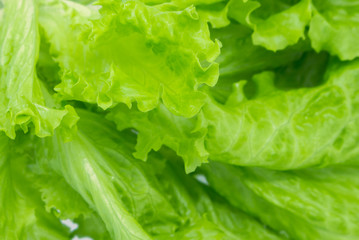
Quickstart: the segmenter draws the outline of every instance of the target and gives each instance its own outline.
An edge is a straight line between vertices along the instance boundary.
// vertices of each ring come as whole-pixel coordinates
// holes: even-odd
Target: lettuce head
[[[11,240],[85,239],[102,240],[252,240],[282,239],[315,240],[359,240],[359,66],[359,3],[352,0],[141,0],[0,0],[0,239]]]

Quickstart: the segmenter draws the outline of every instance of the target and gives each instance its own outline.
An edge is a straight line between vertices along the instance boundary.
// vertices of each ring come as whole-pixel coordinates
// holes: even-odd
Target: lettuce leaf
[[[277,68],[277,67],[287,65],[288,63],[300,58],[302,53],[310,49],[307,43],[302,43],[287,49],[275,53],[259,46],[253,45],[251,38],[252,29],[239,24],[233,23],[224,28],[213,30],[212,33],[213,37],[218,38],[221,42],[223,46],[221,50],[221,54],[216,61],[220,64],[220,77],[235,75],[238,75],[242,77],[249,77],[251,74],[265,70],[269,70]],[[221,85],[221,80],[217,83]]]
[[[334,55],[336,55],[342,60],[351,60],[359,56],[359,46],[355,43],[359,36],[359,27],[357,17],[357,13],[359,8],[359,4],[355,2],[346,0],[338,0],[323,1],[313,0],[314,9],[312,19],[310,23],[309,34],[312,43],[312,47],[317,51],[325,50]]]
[[[178,166],[180,159],[176,161],[168,161],[168,167],[163,172],[166,177],[161,179],[171,182],[175,179],[174,183],[167,186],[168,191],[174,191],[171,189],[177,189],[181,184],[183,189],[180,193],[180,197],[188,200],[186,206],[194,205],[197,210],[202,217],[195,226],[195,227],[188,231],[188,227],[186,226],[184,233],[192,232],[190,235],[184,236],[182,230],[175,234],[178,239],[206,239],[210,238],[217,239],[281,239],[277,234],[250,216],[245,214],[232,206],[228,204],[228,202],[217,194],[209,187],[203,184],[200,184],[193,178],[184,173],[182,168]],[[217,230],[220,229],[222,233],[218,237],[214,237],[208,234],[208,230],[203,228],[200,232],[197,226],[206,225],[212,223],[212,230],[213,228],[213,223]],[[199,237],[202,233],[204,237]],[[195,178],[200,175],[194,175]],[[178,182],[182,182],[179,186]],[[171,160],[174,160],[172,156]]]
[[[129,128],[134,128],[139,132],[138,135],[134,156],[139,159],[146,160],[149,153],[152,150],[158,151],[163,144],[177,152],[177,154],[183,158],[185,165],[186,172],[191,172],[203,163],[207,161],[209,154],[204,145],[206,129],[194,131],[197,122],[196,118],[187,119],[187,118],[176,116],[171,113],[161,104],[159,107],[147,113],[142,113],[136,109],[131,110],[124,106],[119,106],[113,109],[108,115],[108,119],[115,121],[119,131]]]
[[[254,74],[259,73],[265,70],[276,70],[279,68],[286,68],[288,64],[294,63],[299,60],[310,51],[310,41],[301,41],[294,45],[283,50],[275,52],[266,49],[260,46],[253,45],[251,37],[252,31],[249,27],[234,23],[233,23],[228,26],[220,29],[216,29],[212,31],[212,36],[220,40],[223,46],[221,49],[221,53],[217,60],[220,66],[220,76],[217,84],[213,87],[208,89],[210,92],[211,96],[221,103],[225,103],[232,90],[232,85],[242,79],[250,79]],[[285,83],[290,83],[292,80],[285,79]]]
[[[69,239],[69,233],[68,229],[61,225],[60,221],[51,213],[46,212],[41,199],[41,195],[38,189],[33,186],[33,182],[37,181],[37,177],[31,171],[28,166],[32,161],[28,151],[27,152],[29,141],[25,140],[20,140],[12,141],[2,133],[0,133],[0,182],[1,186],[0,191],[0,235],[2,239],[38,239],[42,240],[49,239],[54,239],[64,240]]]
[[[172,8],[177,8],[182,10],[191,6],[195,6],[200,18],[204,20],[204,21],[208,21],[213,28],[219,28],[227,26],[231,22],[228,18],[228,13],[229,1],[225,0],[170,0],[172,1],[164,0],[140,0],[147,5],[160,5]]]
[[[320,169],[309,169],[285,172],[268,170],[261,168],[242,168],[216,163],[212,163],[204,167],[205,174],[209,182],[219,193],[225,197],[234,205],[259,218],[265,223],[285,235],[295,239],[357,239],[359,232],[357,227],[358,197],[358,167],[350,167],[339,166]]]
[[[75,219],[81,217],[87,218],[92,214],[93,210],[90,209],[88,205],[78,193],[60,176],[53,172],[49,172],[45,173],[38,169],[33,172],[36,174],[37,178],[34,185],[40,190],[42,200],[45,204],[45,208],[47,212],[52,212],[59,218],[64,220],[67,219]],[[66,198],[62,197],[66,195]]]
[[[268,0],[250,0],[246,1],[242,0],[238,1],[233,0],[228,3],[228,17],[234,19],[240,23],[253,29],[252,39],[254,44],[262,46],[269,50],[276,51],[280,50],[297,43],[301,39],[305,39],[307,34],[311,41],[312,47],[318,52],[323,50],[327,51],[343,60],[352,60],[359,55],[359,51],[355,42],[358,37],[359,31],[356,15],[359,5],[349,0],[333,0],[329,1],[309,0],[291,1],[285,0],[274,1]],[[305,30],[309,27],[309,31]]]
[[[78,225],[78,228],[76,229],[72,232],[72,236],[83,237],[89,237],[93,239],[100,240],[106,240],[111,239],[111,238],[102,220],[95,211],[93,214],[86,216],[87,217],[82,216],[79,218],[75,219],[75,221]]]
[[[209,157],[212,161],[219,161],[237,165],[260,166],[282,170],[300,168],[311,166],[324,166],[337,163],[354,163],[359,154],[356,145],[359,135],[356,127],[358,123],[357,109],[352,107],[357,103],[355,82],[358,71],[358,61],[343,64],[333,61],[326,74],[326,83],[317,87],[295,89],[287,91],[277,89],[273,84],[275,76],[274,72],[264,72],[254,76],[253,80],[257,86],[257,92],[254,98],[248,100],[243,90],[245,82],[241,81],[235,84],[233,92],[225,104],[221,104],[210,98],[197,117],[190,119],[174,116],[163,108],[159,108],[146,114],[140,114],[135,111],[118,108],[112,110],[107,117],[117,123],[119,129],[134,128],[139,131],[135,156],[144,159],[146,155],[151,149],[158,150],[161,145],[166,145],[176,151],[178,155],[184,158],[188,173]],[[187,161],[192,155],[188,153],[197,153],[191,162]],[[195,143],[188,146],[185,143]]]
[[[82,197],[104,222],[112,238],[137,239],[166,239],[170,238],[179,239],[207,239],[212,237],[220,239],[237,239],[242,236],[256,236],[260,239],[279,239],[276,235],[265,229],[255,220],[220,200],[213,193],[208,194],[206,188],[184,173],[174,155],[166,152],[151,155],[146,163],[133,159],[130,152],[133,148],[134,134],[129,132],[117,133],[112,131],[113,127],[112,123],[105,120],[100,116],[88,112],[77,110],[80,116],[78,137],[74,137],[72,142],[65,143],[56,135],[38,141],[36,145],[36,158],[38,162],[38,166],[46,171],[54,171],[63,177]],[[209,210],[218,208],[223,210],[219,212]],[[223,221],[219,221],[219,216]]]
[[[327,71],[328,78],[327,83],[315,88],[305,88],[287,91],[279,91],[272,83],[275,77],[272,72],[265,72],[253,77],[258,86],[257,96],[253,99],[247,101],[242,90],[243,84],[236,85],[237,90],[229,98],[226,105],[220,105],[213,102],[205,106],[203,110],[204,116],[200,126],[206,126],[210,129],[206,137],[206,147],[210,152],[210,159],[240,165],[264,166],[275,169],[292,169],[319,165],[324,166],[330,164],[351,161],[357,157],[355,140],[359,134],[354,130],[357,120],[357,110],[348,107],[356,104],[356,95],[352,87],[358,62]]]
[[[230,17],[245,25],[250,26],[253,30],[252,39],[254,44],[262,46],[269,50],[276,51],[284,49],[288,46],[296,44],[299,40],[305,38],[305,28],[309,23],[311,19],[312,9],[311,0],[293,1],[282,0],[276,1],[267,0],[259,1],[248,0],[250,1],[241,0],[237,1],[234,0],[230,2],[228,13]]]
[[[37,77],[35,67],[39,52],[39,37],[36,13],[37,11],[36,5],[33,0],[28,1],[6,1],[5,4],[2,28],[0,30],[0,110],[2,113],[0,117],[0,131],[4,131],[10,138],[15,138],[16,134],[16,130],[21,129],[25,132],[29,132],[29,128],[33,129],[34,134],[40,137],[50,136],[56,128],[61,127],[64,132],[63,136],[69,138],[72,132],[76,130],[75,124],[78,118],[74,110],[71,106],[67,105],[62,109],[55,101],[47,91]]]
[[[0,239],[77,239],[84,236],[99,240],[116,239],[207,239],[359,239],[358,212],[359,103],[357,81],[359,74],[358,48],[355,43],[357,36],[357,3],[347,0],[125,0],[0,0],[0,138]]]
[[[207,22],[201,19],[194,7],[188,7],[183,10],[171,9],[174,7],[159,5],[151,6],[138,1],[127,1],[123,3],[116,1],[101,1],[102,7],[99,14],[92,8],[68,2],[61,2],[53,0],[51,6],[47,2],[40,7],[40,23],[50,43],[53,55],[61,68],[62,82],[54,88],[66,99],[78,100],[98,104],[101,108],[106,109],[120,103],[125,103],[130,107],[132,102],[136,102],[141,111],[148,111],[156,107],[161,99],[166,107],[175,114],[190,117],[196,114],[205,102],[205,93],[199,89],[199,85],[206,84],[212,86],[216,83],[218,76],[218,64],[213,62],[219,53],[220,45],[218,41],[213,42],[209,37],[209,31]]]

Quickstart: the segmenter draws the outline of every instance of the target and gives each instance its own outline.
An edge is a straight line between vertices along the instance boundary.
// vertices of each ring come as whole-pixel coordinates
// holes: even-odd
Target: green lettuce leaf
[[[287,65],[289,63],[300,58],[304,51],[308,51],[310,47],[308,43],[302,42],[294,46],[281,51],[276,52],[276,53],[265,49],[259,46],[253,45],[251,38],[252,29],[239,24],[233,23],[226,27],[213,30],[212,33],[213,37],[219,39],[223,46],[221,50],[221,54],[216,61],[220,64],[220,78],[227,76],[231,76],[235,75],[241,77],[250,77],[253,73],[257,73],[264,70],[271,70],[281,66]],[[221,84],[221,78],[218,83]]]
[[[134,109],[130,110],[125,106],[119,106],[113,109],[107,116],[107,118],[116,122],[119,131],[129,128],[135,128],[139,133],[137,139],[134,156],[139,159],[143,160],[147,160],[147,156],[151,150],[158,151],[163,144],[174,150],[179,156],[183,158],[185,164],[185,168],[187,173],[194,171],[198,166],[207,161],[209,154],[206,149],[204,143],[206,132],[206,128],[198,131],[193,131],[196,126],[197,119],[195,118],[188,119],[183,117],[175,116],[162,105],[149,112],[143,113]]]
[[[59,220],[53,214],[46,212],[43,202],[41,200],[41,195],[37,188],[34,187],[33,182],[37,181],[37,177],[31,171],[28,166],[32,161],[28,150],[29,140],[22,140],[12,141],[2,133],[0,133],[0,186],[0,239],[17,239],[21,240],[30,239],[37,239],[41,240],[54,239],[64,240],[69,239],[69,232],[66,227],[62,226]]]
[[[67,139],[75,129],[75,124],[78,118],[73,108],[67,104],[62,111],[47,91],[37,77],[35,67],[39,52],[39,37],[37,21],[36,6],[33,0],[28,1],[6,1],[4,11],[3,22],[0,32],[0,110],[2,113],[0,117],[0,131],[4,131],[10,138],[15,138],[16,134],[16,130],[21,129],[26,133],[30,127],[37,136],[42,137],[51,135],[56,128],[61,127],[64,132],[63,134]]]
[[[16,0],[0,0],[0,239],[21,240],[74,239],[85,237],[101,240],[114,239],[244,240],[251,239],[358,239],[359,185],[358,172],[359,110],[358,83],[359,71],[358,48],[355,43],[358,33],[358,4],[350,0],[100,0]],[[65,227],[72,221],[77,227]]]
[[[95,211],[91,215],[85,216],[87,217],[82,216],[74,220],[79,225],[77,229],[72,232],[72,236],[83,237],[91,237],[92,239],[101,240],[107,240],[111,239],[111,238],[102,220]]]
[[[216,163],[212,163],[204,167],[205,174],[211,186],[224,196],[234,205],[257,217],[266,224],[292,239],[357,239],[359,234],[357,226],[357,214],[359,210],[358,201],[359,182],[358,175],[358,167],[350,167],[339,166],[320,169],[310,169],[284,172],[268,170],[261,168],[242,168]]]
[[[195,6],[198,12],[201,19],[210,23],[213,28],[219,28],[227,26],[231,22],[228,18],[228,12],[229,0],[170,0],[172,1],[164,0],[139,0],[143,2],[148,5],[160,5],[172,8],[177,8],[182,10],[191,6]]]
[[[254,219],[235,208],[229,205],[227,201],[220,197],[208,188],[191,177],[185,174],[183,170],[180,166],[180,160],[172,155],[166,155],[167,163],[158,176],[158,181],[167,183],[162,185],[163,193],[166,194],[176,208],[180,210],[181,214],[189,216],[190,220],[180,227],[174,232],[170,234],[164,234],[153,237],[156,239],[232,239],[247,239],[251,237],[255,239],[280,239],[277,235],[264,227]],[[150,164],[154,164],[157,159],[150,159]]]
[[[51,93],[56,98],[58,98],[55,91],[54,92],[54,87],[61,82],[60,76],[59,71],[60,73],[60,68],[58,64],[55,62],[50,53],[50,46],[48,42],[46,40],[43,33],[43,31],[40,27],[40,47],[38,60],[36,66],[36,70],[38,77],[44,85],[50,94]]]
[[[280,239],[280,237],[253,218],[245,214],[232,206],[224,199],[207,186],[197,181],[185,173],[179,165],[181,160],[177,159],[170,155],[166,159],[170,159],[167,163],[165,171],[162,171],[161,180],[166,182],[166,192],[174,192],[178,199],[186,202],[185,207],[183,211],[194,208],[202,218],[197,218],[193,227],[186,226],[175,233],[176,239],[263,239]],[[171,199],[175,198],[171,195]]]
[[[64,179],[53,172],[44,173],[40,174],[35,171],[38,175],[35,184],[41,193],[41,197],[44,203],[45,203],[45,207],[48,212],[53,212],[58,218],[63,219],[75,219],[81,216],[88,217],[92,212],[88,205],[78,193],[66,183]],[[66,196],[66,198],[63,197]]]
[[[100,117],[93,114],[80,112],[82,117],[79,123],[79,136],[68,143],[64,143],[58,136],[42,140],[39,144],[37,152],[41,166],[45,169],[49,168],[57,172],[69,183],[98,214],[104,222],[108,231],[113,239],[123,238],[128,239],[151,239],[150,234],[157,234],[174,231],[182,221],[179,215],[169,202],[157,189],[158,184],[149,178],[146,171],[139,166],[140,162],[134,160],[128,152],[131,147],[131,135],[121,138],[111,130],[113,126]],[[50,153],[45,149],[53,149]]]
[[[271,0],[264,0],[258,1],[232,0],[230,3],[228,13],[230,17],[245,25],[250,26],[253,30],[252,39],[254,44],[262,46],[273,51],[282,50],[288,46],[296,44],[299,40],[305,38],[305,28],[309,23],[311,19],[312,9],[311,0],[292,1],[284,0],[273,1]]]
[[[357,13],[359,9],[359,3],[348,0],[335,0],[323,1],[313,0],[314,10],[312,19],[310,23],[309,36],[311,40],[313,48],[317,51],[325,50],[334,55],[336,55],[342,60],[351,60],[359,56],[359,47],[356,43],[359,36],[359,23],[357,17]]]
[[[205,94],[198,87],[203,84],[214,85],[218,77],[218,64],[212,63],[219,53],[220,42],[210,40],[207,21],[201,19],[193,6],[181,10],[165,5],[147,5],[139,1],[128,1],[124,3],[116,1],[101,1],[102,7],[99,14],[92,8],[68,2],[61,2],[53,0],[51,5],[47,2],[40,6],[40,23],[50,43],[53,56],[60,66],[62,82],[54,88],[65,98],[98,104],[101,108],[106,109],[121,102],[129,106],[135,101],[141,111],[148,111],[156,107],[161,99],[167,108],[175,114],[189,117],[195,115],[205,102]]]
[[[217,3],[196,6],[196,8],[199,14],[200,18],[207,20],[213,28],[222,28],[227,26],[230,24],[230,20],[228,18],[229,1],[218,1]]]
[[[329,1],[309,0],[294,1],[282,0],[279,1],[265,0],[256,1],[252,0],[247,1],[241,0],[239,1],[233,0],[228,3],[228,17],[234,19],[240,23],[253,29],[252,39],[254,44],[262,46],[273,51],[278,51],[296,43],[301,39],[306,38],[306,28],[310,27],[308,33],[313,48],[317,51],[325,50],[329,52],[333,55],[337,55],[342,60],[352,60],[359,55],[359,47],[354,43],[359,35],[359,25],[356,16],[359,5],[349,0],[333,0]]]
[[[232,90],[232,85],[242,79],[249,79],[256,73],[266,70],[276,70],[279,68],[287,68],[288,64],[295,63],[304,57],[310,49],[310,41],[301,41],[294,45],[283,50],[275,52],[266,49],[260,46],[253,45],[251,37],[252,31],[250,28],[236,23],[232,23],[227,27],[220,29],[216,29],[211,32],[213,37],[219,39],[223,46],[221,49],[221,54],[217,60],[220,66],[220,76],[217,84],[213,87],[208,89],[212,97],[221,103],[225,103]],[[293,81],[286,81],[289,79],[285,79],[285,83],[289,83]],[[252,85],[247,84],[246,88],[248,88]]]
[[[273,83],[276,76],[273,72],[265,72],[255,75],[253,80],[257,87],[256,95],[251,99],[247,99],[243,89],[246,81],[241,81],[235,84],[233,92],[228,98],[226,104],[221,104],[210,98],[196,119],[187,119],[179,117],[173,117],[165,108],[159,108],[152,113],[142,114],[137,114],[135,110],[125,111],[119,108],[113,109],[107,117],[118,124],[119,129],[134,128],[139,131],[139,138],[136,156],[145,159],[144,155],[152,149],[157,150],[163,143],[174,150],[185,159],[187,171],[191,170],[189,160],[191,155],[186,155],[186,151],[201,153],[201,160],[192,160],[193,166],[197,166],[209,156],[211,160],[229,163],[237,165],[260,166],[282,170],[300,168],[311,166],[323,166],[338,163],[355,163],[359,153],[356,145],[359,135],[356,126],[358,126],[357,101],[355,83],[359,65],[358,61],[342,64],[334,61],[326,73],[326,83],[317,87],[295,89],[287,91],[277,89]],[[196,143],[189,146],[184,145],[189,142]],[[302,70],[310,73],[306,67]],[[182,144],[183,148],[178,148]]]
[[[258,239],[277,239],[276,235],[265,229],[255,220],[224,202],[214,198],[207,194],[207,190],[184,172],[177,161],[172,163],[167,160],[177,158],[171,153],[158,153],[150,155],[147,163],[134,159],[131,155],[134,146],[135,136],[130,132],[117,133],[112,130],[114,126],[100,116],[85,111],[77,110],[80,116],[78,137],[74,137],[71,142],[64,143],[57,135],[39,140],[36,144],[36,157],[39,167],[45,170],[53,170],[65,178],[66,182],[75,189],[104,222],[111,238],[138,239],[207,239],[213,237],[213,239],[239,239],[235,236],[258,236]],[[224,212],[210,212],[210,209],[216,209],[217,204]],[[222,218],[223,222],[217,219]]]
[[[220,105],[214,102],[204,106],[203,112],[204,116],[201,121],[201,126],[208,126],[208,132],[206,136],[205,144],[212,160],[221,161],[238,165],[249,165],[264,166],[276,169],[290,169],[318,165],[324,166],[329,164],[355,161],[358,155],[357,148],[355,142],[359,135],[355,129],[358,119],[357,109],[347,106],[355,106],[357,101],[356,91],[353,87],[358,69],[358,62],[339,65],[333,64],[326,74],[327,83],[315,88],[305,88],[286,91],[278,90],[272,83],[276,75],[270,72],[265,72],[253,77],[258,87],[256,98],[247,101],[242,90],[243,84],[239,83],[225,105]]]
[[[75,189],[89,205],[91,208],[95,209],[103,220],[112,238],[117,239],[151,239],[131,214],[126,210],[124,201],[128,200],[118,192],[116,188],[121,187],[120,177],[117,171],[121,166],[121,160],[126,163],[127,159],[115,153],[114,157],[107,156],[102,153],[85,137],[80,134],[74,140],[66,144],[56,135],[50,139],[43,140],[43,147],[39,148],[39,153],[37,158],[44,161],[42,168],[46,167],[55,171],[65,179],[71,187]],[[47,156],[46,148],[54,149],[50,152],[53,156]],[[145,198],[147,192],[144,192],[138,197]],[[124,181],[124,184],[128,184],[132,181]],[[106,157],[109,159],[105,162]]]
[[[131,110],[120,104],[117,108],[112,109],[108,115],[109,119],[115,121],[119,130],[133,127],[139,132],[134,156],[139,159],[146,160],[148,153],[152,150],[157,151],[163,144],[176,151],[178,155],[184,159],[186,172],[191,172],[202,163],[207,162],[209,152],[205,149],[204,138],[207,131],[205,128],[195,132],[197,118],[187,119],[175,116],[168,111],[163,105],[159,105],[156,109],[147,113],[143,113],[134,109]],[[226,28],[214,31],[214,36],[219,38],[224,45],[222,53],[218,60],[220,64],[221,77],[219,82],[214,89],[209,90],[212,95],[219,96],[225,102],[232,90],[232,84],[243,76],[250,76],[264,68],[273,69],[299,58],[303,55],[302,49],[305,48],[301,46],[286,51],[274,53],[251,44],[249,32],[246,28],[236,24],[233,24]]]

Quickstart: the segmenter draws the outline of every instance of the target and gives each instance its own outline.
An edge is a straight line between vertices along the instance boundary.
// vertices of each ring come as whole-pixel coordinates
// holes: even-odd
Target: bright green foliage
[[[113,1],[102,1],[103,6],[99,14],[91,8],[54,0],[51,5],[44,4],[40,9],[40,23],[50,43],[52,53],[61,67],[62,82],[54,88],[66,99],[78,100],[98,104],[101,108],[106,109],[120,102],[130,105],[135,100],[141,111],[147,111],[156,107],[161,99],[169,110],[177,115],[192,116],[198,112],[205,100],[205,94],[198,90],[198,86],[204,83],[211,86],[216,83],[218,76],[218,66],[215,62],[205,66],[201,62],[212,62],[219,53],[219,42],[213,42],[209,37],[209,31],[206,22],[201,20],[193,7],[188,7],[183,10],[178,10],[165,7],[148,6],[138,1],[129,1],[125,3]],[[90,23],[89,19],[96,19]]]
[[[144,240],[148,239],[209,240],[259,240],[276,239],[350,240],[359,239],[359,83],[359,46],[356,42],[359,37],[359,4],[351,0],[34,0],[0,0],[0,240],[70,240],[85,236],[95,240]],[[69,230],[68,221],[73,221],[76,227]]]
[[[115,239],[165,239],[169,237],[175,237],[179,239],[193,239],[189,236],[201,235],[198,239],[206,239],[212,235],[216,239],[237,239],[236,235],[245,237],[249,235],[264,239],[277,239],[277,237],[266,230],[254,220],[220,200],[214,193],[207,193],[207,189],[185,174],[178,163],[170,163],[169,160],[177,162],[176,157],[169,153],[151,155],[147,163],[136,160],[131,156],[134,137],[132,133],[125,133],[121,135],[112,131],[113,125],[99,116],[78,110],[80,117],[78,137],[74,138],[71,142],[65,143],[55,135],[51,138],[41,139],[36,145],[38,164],[45,172],[54,171],[65,179],[102,218],[111,236]],[[223,218],[224,224],[218,220]],[[59,208],[64,204],[59,202]]]
[[[231,0],[228,4],[228,13],[229,17],[253,29],[252,39],[254,45],[259,45],[271,50],[275,51],[283,49],[298,42],[298,40],[306,38],[307,33],[306,28],[309,28],[309,37],[311,40],[313,48],[317,51],[325,50],[330,52],[331,54],[339,56],[341,60],[352,60],[359,55],[359,48],[356,43],[359,35],[359,31],[357,15],[359,7],[357,2],[350,0],[331,0],[327,1],[313,0],[297,0],[293,1],[285,0]]]
[[[359,150],[356,146],[359,136],[357,129],[358,124],[358,109],[354,107],[358,105],[357,90],[355,86],[356,79],[359,74],[359,62],[355,61],[349,64],[332,63],[327,72],[326,83],[320,86],[313,88],[296,89],[287,91],[277,89],[274,85],[275,74],[271,72],[265,72],[253,76],[253,81],[257,88],[256,95],[251,99],[247,99],[243,90],[245,82],[241,81],[233,85],[233,91],[225,104],[220,104],[210,98],[196,119],[188,119],[173,116],[164,108],[159,108],[155,111],[143,114],[137,111],[117,108],[110,113],[109,118],[115,121],[121,129],[132,127],[139,131],[136,156],[144,160],[146,155],[151,149],[158,150],[162,143],[176,151],[178,155],[184,158],[188,171],[192,170],[191,165],[195,166],[209,158],[213,160],[240,165],[249,165],[264,166],[275,169],[290,169],[355,161],[359,155]],[[188,148],[186,143],[192,143]],[[164,122],[173,124],[164,125]],[[197,155],[188,155],[195,152]]]
[[[273,0],[250,1],[240,0],[231,0],[229,8],[229,16],[235,19],[239,22],[249,26],[253,29],[252,39],[254,44],[263,46],[268,49],[275,51],[283,49],[290,45],[297,43],[300,38],[304,38],[304,31],[311,18],[312,9],[311,0],[292,1],[282,0],[275,1]]]
[[[279,91],[271,84],[276,76],[271,72],[264,72],[253,77],[258,88],[256,98],[247,101],[241,89],[241,84],[234,85],[235,89],[225,105],[207,104],[203,110],[204,117],[200,119],[202,125],[208,126],[209,130],[206,139],[206,146],[212,159],[240,165],[249,165],[266,166],[277,169],[289,169],[317,165],[324,165],[355,160],[359,155],[356,143],[359,136],[355,129],[358,124],[358,110],[354,108],[358,103],[355,85],[356,77],[359,73],[358,62],[352,64],[344,65],[327,72],[328,78],[326,83],[319,87],[286,91]],[[346,137],[350,131],[350,136]]]
[[[359,208],[358,202],[359,180],[358,167],[346,167],[340,166],[321,169],[310,169],[284,172],[268,170],[259,168],[241,168],[215,163],[204,169],[210,183],[216,190],[224,196],[234,205],[254,215],[273,228],[280,229],[282,233],[295,239],[357,239],[359,235],[356,221]],[[233,183],[228,186],[228,182]]]
[[[327,1],[313,0],[314,9],[309,31],[309,36],[312,42],[313,48],[317,51],[326,50],[344,60],[351,60],[359,56],[359,47],[356,43],[359,36],[358,16],[359,6],[359,2],[348,0],[331,0]]]
[[[272,69],[285,65],[299,58],[305,50],[308,52],[309,48],[304,42],[275,53],[271,51],[267,50],[262,47],[253,45],[251,38],[251,29],[243,25],[232,23],[232,24],[224,28],[213,30],[213,37],[217,38],[222,42],[223,46],[221,50],[221,55],[217,58],[220,65],[220,70],[221,78],[228,76],[237,75],[246,78],[252,74],[260,71]],[[216,86],[222,83],[220,80]]]
[[[6,1],[6,6],[0,30],[0,114],[0,131],[4,131],[10,138],[15,138],[15,130],[20,129],[27,133],[30,124],[34,126],[34,132],[37,136],[42,137],[52,135],[54,129],[62,125],[65,132],[71,132],[77,120],[76,114],[71,106],[67,106],[62,110],[57,109],[56,104],[36,75],[35,67],[38,56],[39,44],[39,37],[36,13],[37,9],[33,0],[24,1]]]
[[[37,181],[38,177],[30,172],[28,165],[32,161],[28,154],[28,143],[21,138],[14,141],[9,140],[2,132],[0,138],[1,145],[0,168],[0,182],[1,186],[0,191],[0,234],[2,239],[39,239],[43,240],[48,239],[69,239],[69,232],[58,220],[54,215],[45,211],[39,190],[34,187],[33,182]]]
[[[136,148],[135,157],[146,161],[148,153],[152,150],[158,151],[162,145],[165,145],[176,151],[177,154],[183,158],[187,172],[193,172],[201,163],[206,162],[209,154],[204,146],[204,142],[206,133],[206,129],[201,129],[198,131],[194,131],[196,127],[196,119],[188,119],[172,115],[163,105],[147,113],[142,113],[138,111],[128,109],[124,106],[120,106],[111,111],[107,118],[115,121],[119,130],[121,130],[132,127],[139,131]]]

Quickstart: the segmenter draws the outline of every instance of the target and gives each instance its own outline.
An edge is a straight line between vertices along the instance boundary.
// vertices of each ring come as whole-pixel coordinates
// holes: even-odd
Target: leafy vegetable
[[[220,104],[209,97],[207,103],[203,108],[197,119],[188,119],[173,116],[164,108],[159,108],[155,111],[144,114],[124,108],[116,108],[110,113],[109,118],[115,121],[121,129],[132,127],[139,131],[136,156],[143,159],[151,149],[158,150],[162,143],[176,151],[178,155],[184,158],[188,171],[192,170],[191,166],[196,166],[206,161],[208,156],[213,160],[231,163],[237,165],[249,165],[264,166],[275,169],[290,169],[338,163],[353,162],[358,156],[358,149],[356,143],[359,135],[356,129],[358,122],[357,109],[352,107],[357,105],[357,97],[355,83],[358,72],[358,61],[348,64],[332,63],[328,69],[326,83],[314,88],[304,88],[285,91],[277,89],[273,84],[275,76],[273,72],[264,72],[253,76],[253,80],[258,88],[254,99],[247,99],[243,90],[245,82],[241,81],[234,84],[234,89],[225,104]],[[174,124],[163,125],[167,122]],[[184,144],[191,143],[189,147]]]
[[[65,143],[55,135],[51,138],[41,139],[36,145],[36,150],[39,167],[45,172],[54,171],[63,177],[79,193],[92,209],[96,210],[105,223],[110,234],[115,239],[148,239],[152,236],[159,239],[171,237],[192,239],[192,236],[200,235],[201,240],[211,236],[218,238],[237,239],[236,235],[243,236],[251,235],[271,239],[277,239],[275,235],[267,231],[253,219],[219,200],[217,196],[202,186],[189,176],[185,175],[176,161],[172,163],[167,159],[176,158],[171,154],[162,155],[158,154],[152,155],[146,164],[131,157],[134,136],[130,133],[120,135],[112,131],[113,125],[99,116],[78,110],[80,117],[78,137],[71,142]],[[216,220],[219,218],[230,224],[222,226],[222,221]],[[216,212],[218,207],[222,211]]]
[[[216,163],[205,169],[206,174],[211,184],[233,204],[246,211],[259,217],[263,222],[276,229],[280,229],[283,234],[298,239],[354,239],[358,238],[358,231],[356,223],[358,208],[358,167],[330,167],[323,169],[310,169],[287,172],[274,171],[258,168],[240,168],[223,165]],[[228,186],[228,181],[234,184]]]
[[[338,1],[328,1],[324,2],[315,0],[313,2],[314,7],[312,20],[310,23],[309,36],[311,39],[313,48],[318,51],[322,50],[326,50],[335,55],[339,56],[340,59],[345,60],[351,60],[359,56],[359,49],[355,42],[359,33],[357,14],[359,6],[356,2],[344,0]]]
[[[252,35],[253,44],[263,46],[268,49],[274,51],[283,49],[288,46],[297,43],[300,38],[304,38],[304,31],[311,18],[311,10],[312,6],[310,0],[292,1],[281,0],[277,1],[263,0],[265,1],[247,1],[242,0],[238,1],[231,1],[229,9],[229,16],[246,25],[250,26],[254,31]]]
[[[285,48],[298,42],[298,40],[305,37],[306,31],[306,27],[310,27],[308,34],[313,47],[317,51],[326,50],[333,54],[338,56],[343,60],[351,60],[358,56],[358,48],[355,42],[358,35],[358,24],[356,14],[358,10],[358,3],[348,0],[331,1],[309,0],[290,1],[286,0],[273,1],[269,0],[238,0],[240,1],[233,0],[229,2],[228,16],[239,22],[252,28],[253,32],[252,36],[253,44],[262,46],[270,50],[277,51]]]
[[[4,22],[0,30],[0,98],[0,110],[2,113],[0,119],[0,130],[5,132],[11,138],[15,138],[15,131],[20,128],[27,133],[29,123],[34,124],[34,131],[37,136],[42,137],[52,135],[54,129],[59,127],[62,122],[64,130],[68,132],[72,130],[77,120],[76,114],[71,106],[67,105],[63,110],[57,109],[56,103],[38,79],[35,69],[36,62],[38,57],[39,39],[36,11],[36,6],[33,0],[27,1],[7,1],[2,22]]]
[[[26,151],[28,143],[19,138],[15,142],[10,140],[2,133],[0,139],[1,143],[0,172],[0,181],[1,185],[0,192],[0,233],[2,238],[7,239],[69,239],[69,232],[56,218],[53,214],[47,212],[43,206],[39,190],[34,187],[32,183],[38,179],[36,175],[32,174],[29,170],[28,165],[31,160]]]
[[[98,240],[119,239],[186,239],[190,240],[219,239],[229,240],[246,239],[358,239],[359,193],[358,169],[359,147],[359,105],[358,90],[359,67],[357,39],[359,25],[358,4],[348,0],[331,1],[307,0],[96,0],[0,0],[0,239],[19,240],[76,239],[84,237]]]
[[[219,53],[219,42],[210,40],[207,23],[198,18],[198,14],[192,6],[181,10],[170,10],[155,6],[148,6],[138,1],[130,1],[125,3],[104,1],[100,16],[90,8],[54,0],[52,5],[45,4],[39,11],[44,12],[39,19],[51,45],[51,49],[62,69],[62,82],[54,88],[67,98],[97,104],[104,109],[111,107],[120,102],[130,105],[135,100],[142,111],[147,111],[157,107],[160,98],[168,108],[175,114],[186,116],[192,116],[198,112],[205,100],[205,96],[197,87],[203,83],[213,86],[216,82],[218,74],[218,65],[214,63],[204,66],[200,63],[204,61],[212,62]],[[90,40],[78,41],[85,37]],[[90,23],[89,18],[97,19]]]

